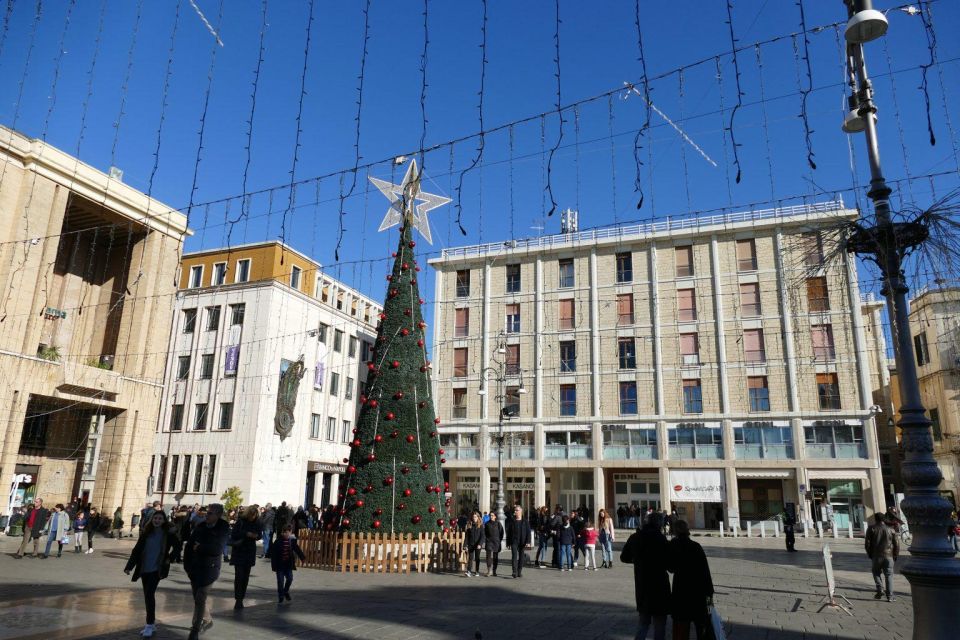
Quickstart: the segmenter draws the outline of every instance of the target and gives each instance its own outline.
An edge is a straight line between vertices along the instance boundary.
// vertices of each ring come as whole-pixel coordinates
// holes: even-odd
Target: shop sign
[[[344,465],[332,463],[314,462],[309,462],[309,470],[312,472],[316,472],[340,474],[346,472],[346,466]]]
[[[479,490],[480,486],[480,482],[474,481],[472,482],[457,482],[455,487],[459,490]]]
[[[526,491],[531,491],[535,490],[535,483],[531,482],[515,482],[507,481],[505,486],[507,490]]]
[[[724,502],[724,487],[723,470],[704,470],[670,469],[671,502]]]

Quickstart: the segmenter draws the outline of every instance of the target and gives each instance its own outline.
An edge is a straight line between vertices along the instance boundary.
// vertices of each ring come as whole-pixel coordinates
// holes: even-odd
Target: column
[[[600,415],[600,338],[599,315],[599,301],[597,271],[597,262],[596,249],[592,247],[589,258],[590,294],[590,329],[591,351],[591,415],[596,416]]]
[[[657,252],[655,244],[651,244],[649,253],[650,295],[652,310],[651,316],[652,322],[653,355],[654,369],[655,403],[657,415],[664,415],[663,383],[662,378],[662,361],[659,312],[657,257]]]
[[[480,406],[481,410],[481,420],[487,420],[489,413],[489,404],[492,400],[489,385],[485,369],[490,366],[490,333],[489,329],[490,321],[490,275],[491,267],[489,262],[485,262],[483,266],[482,302],[481,353],[481,377],[483,381],[482,387],[486,392],[481,398]]]
[[[785,278],[783,259],[783,246],[782,233],[778,227],[775,237],[775,264],[777,275],[779,299],[779,309],[786,362],[786,384],[788,392],[789,411],[794,412],[799,410],[799,401],[797,389],[797,366],[796,362],[791,309],[787,295],[787,285]]]
[[[486,466],[481,466],[480,470],[479,495],[479,502],[481,514],[491,510],[491,497],[492,490],[490,469]],[[503,483],[503,478],[499,478],[498,481]]]
[[[598,464],[603,460],[603,441],[602,424],[599,422],[593,422],[591,426],[592,459]]]
[[[661,466],[659,469],[659,480],[661,492],[661,509],[670,512],[672,509],[671,503],[670,480],[670,476],[669,469],[665,466]]]
[[[543,372],[542,368],[543,352],[543,346],[542,341],[544,322],[543,295],[543,269],[541,256],[538,254],[536,258],[535,267],[535,333],[534,337],[535,359],[534,418],[539,419],[543,417]],[[538,455],[536,459],[542,459],[542,455]]]
[[[720,386],[720,409],[723,414],[729,412],[729,393],[726,369],[725,335],[723,328],[723,305],[721,293],[721,286],[717,235],[711,235],[711,264],[716,337],[718,360],[718,375]]]
[[[595,512],[591,517],[595,519],[599,509],[608,507],[606,500],[605,491],[606,487],[605,482],[605,475],[602,467],[596,466],[593,471],[593,476],[595,500]]]
[[[725,521],[729,525],[730,514],[734,512],[739,515],[739,504],[736,469],[734,465],[730,465],[725,468],[725,495],[726,499],[725,510]]]
[[[664,461],[669,459],[669,452],[668,445],[669,441],[668,424],[664,421],[658,421],[656,424],[658,460]]]
[[[727,418],[722,421],[722,443],[724,458],[726,460],[736,460],[735,449],[735,442],[733,430],[733,422]]]
[[[535,504],[534,506],[538,508],[546,504],[546,491],[545,472],[542,466],[538,466],[534,469],[535,477]]]
[[[341,474],[337,473],[330,474],[329,494],[331,502],[336,503],[339,493],[339,486]]]

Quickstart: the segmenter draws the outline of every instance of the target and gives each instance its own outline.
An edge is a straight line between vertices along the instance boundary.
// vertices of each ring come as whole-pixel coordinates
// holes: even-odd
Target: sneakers
[[[286,601],[291,601],[291,597],[289,592],[288,591],[284,593],[284,597]]]
[[[200,629],[200,633],[203,633],[209,630],[214,625],[213,620],[207,620],[202,622]]]
[[[877,591],[874,595],[874,599],[879,600],[883,597],[883,593],[879,591]]]
[[[467,570],[466,572],[465,570],[465,577],[471,577],[472,575],[471,571]]]
[[[575,561],[573,564],[573,567],[576,568],[578,567],[578,562]]]
[[[886,598],[886,599],[888,603],[895,602],[896,600],[896,598],[892,595],[888,595]]]
[[[90,548],[84,553],[89,554],[91,554],[95,551],[91,548]]]
[[[147,638],[153,637],[155,633],[156,629],[155,624],[146,624],[142,631],[140,632],[140,636]]]

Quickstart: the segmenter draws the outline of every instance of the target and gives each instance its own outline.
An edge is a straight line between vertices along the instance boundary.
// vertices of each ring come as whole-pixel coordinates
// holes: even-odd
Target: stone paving
[[[398,639],[602,638],[633,639],[636,619],[631,568],[618,562],[612,570],[562,572],[527,567],[521,580],[510,579],[509,558],[505,559],[506,578],[468,578],[462,575],[356,575],[304,569],[296,571],[291,604],[276,605],[274,576],[262,560],[254,569],[245,610],[232,611],[232,568],[226,568],[215,589],[213,603],[214,627],[201,637],[208,640],[249,638]],[[911,638],[912,605],[906,580],[896,575],[894,586],[901,591],[894,603],[873,600],[873,585],[861,540],[798,540],[799,553],[787,554],[780,539],[724,539],[697,536],[709,558],[716,591],[715,601],[728,626],[730,640],[858,638],[871,640]],[[65,553],[63,558],[14,560],[11,555],[17,544],[4,536],[0,540],[0,640],[54,638],[101,638],[109,640],[137,638],[143,622],[142,591],[121,572],[133,541],[98,539],[93,555]],[[192,606],[189,586],[180,566],[174,566],[158,592],[158,639],[186,638]],[[822,542],[830,542],[838,591],[851,601],[853,617],[831,609],[818,613],[826,587],[820,549]]]

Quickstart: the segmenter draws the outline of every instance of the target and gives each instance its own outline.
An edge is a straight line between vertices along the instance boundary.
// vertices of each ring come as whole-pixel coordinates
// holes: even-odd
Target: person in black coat
[[[274,544],[270,548],[271,568],[277,574],[278,604],[285,600],[290,601],[291,597],[289,593],[293,578],[292,572],[296,569],[296,557],[305,562],[305,555],[299,546],[293,532],[293,524],[286,524]]]
[[[140,635],[144,637],[152,637],[155,632],[155,594],[160,581],[168,576],[172,552],[176,543],[176,537],[169,527],[166,515],[163,511],[155,511],[145,526],[134,547],[123,571],[128,575],[132,574],[132,582],[140,580],[142,585],[146,611],[146,625]]]
[[[219,504],[212,504],[207,507],[205,519],[195,525],[185,546],[184,567],[190,579],[194,600],[194,610],[189,640],[198,640],[200,632],[212,626],[212,616],[207,604],[208,595],[212,585],[219,577],[221,569],[223,548],[230,536],[230,526],[222,519],[223,507]]]
[[[620,557],[621,562],[633,564],[636,602],[639,618],[637,638],[645,638],[649,627],[653,624],[655,640],[665,640],[666,618],[670,610],[670,584],[667,572],[667,540],[661,531],[659,514],[653,514],[645,523],[642,529],[631,535],[625,544]]]
[[[493,576],[497,577],[498,559],[504,538],[504,530],[503,526],[497,519],[496,511],[489,514],[489,519],[484,525],[484,534],[486,554],[487,577]]]
[[[667,563],[669,571],[674,574],[670,611],[673,621],[674,639],[687,640],[692,622],[695,626],[698,638],[703,638],[709,624],[708,615],[708,607],[712,605],[713,587],[711,574],[706,556],[701,545],[690,539],[689,525],[683,519],[674,522],[674,539],[667,544]]]
[[[43,507],[43,503],[42,499],[38,498],[28,508],[23,520],[23,538],[19,548],[13,558],[21,559],[28,543],[32,541],[33,545],[33,557],[38,556],[39,540],[46,525],[49,515],[49,511]]]
[[[465,575],[468,577],[475,576],[479,576],[480,558],[480,551],[485,547],[485,540],[483,524],[479,513],[475,512],[471,515],[469,524],[465,530],[464,539],[464,550],[466,557],[466,568]],[[471,560],[474,567],[474,571],[470,572]]]
[[[525,549],[530,548],[531,528],[528,520],[523,517],[523,510],[518,504],[514,509],[514,515],[513,519],[508,519],[507,528],[507,545],[511,548],[513,578],[518,578],[522,577],[522,570],[524,563],[524,559]]]
[[[230,544],[232,548],[230,564],[235,567],[235,580],[234,584],[235,604],[235,609],[242,609],[251,570],[256,563],[257,549],[256,543],[261,537],[259,518],[259,508],[255,505],[247,507],[238,518],[231,531]]]

